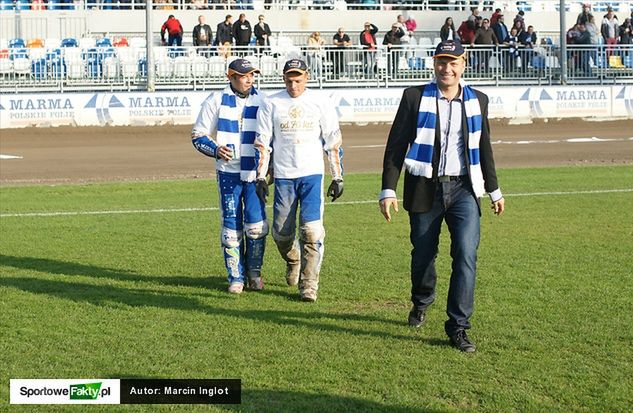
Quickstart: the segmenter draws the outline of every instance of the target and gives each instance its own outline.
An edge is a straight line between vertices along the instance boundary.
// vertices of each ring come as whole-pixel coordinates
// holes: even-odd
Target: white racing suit
[[[323,179],[324,173],[323,150],[327,156],[332,178],[342,180],[342,139],[335,105],[330,100],[307,89],[298,98],[292,98],[285,90],[267,97],[262,104],[258,113],[255,149],[259,152],[258,179],[266,177],[272,151],[275,188],[273,211],[273,229],[272,234],[281,255],[290,267],[300,265],[299,289],[303,291],[318,291],[319,275],[323,255],[325,231],[323,224]],[[299,204],[299,242],[296,241],[296,217]]]
[[[208,156],[216,158],[216,166],[221,216],[221,241],[229,283],[245,283],[246,277],[253,278],[260,277],[265,247],[265,238],[268,232],[268,225],[265,213],[265,204],[256,196],[255,171],[250,182],[244,180],[245,166],[254,168],[257,162],[254,149],[252,145],[255,137],[256,114],[258,110],[259,98],[254,103],[253,92],[245,99],[236,97],[227,86],[223,91],[213,93],[203,102],[201,110],[192,131],[192,143],[197,150]],[[239,115],[238,119],[223,119],[220,109],[229,100]],[[217,147],[226,145],[233,148],[234,158],[228,161],[216,157]],[[226,138],[227,133],[233,135],[233,141]],[[240,142],[235,144],[235,138]]]

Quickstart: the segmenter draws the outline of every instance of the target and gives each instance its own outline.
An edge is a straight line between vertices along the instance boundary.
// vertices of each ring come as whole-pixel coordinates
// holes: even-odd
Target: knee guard
[[[246,223],[244,227],[246,248],[245,249],[245,263],[247,274],[249,278],[255,278],[260,276],[265,250],[265,238],[268,233],[268,224],[266,220],[255,223]]]
[[[300,290],[305,291],[309,290],[318,291],[319,276],[323,255],[323,240],[325,235],[325,231],[321,221],[314,221],[309,223],[302,225],[300,229],[301,235],[300,239],[301,249],[301,269]]]
[[[303,243],[315,243],[322,242],[325,235],[325,230],[323,226],[321,221],[315,221],[304,224],[300,228],[300,238]]]
[[[224,227],[223,226],[221,236],[221,241],[223,249],[225,264],[228,274],[228,279],[229,283],[236,282],[244,281],[244,268],[243,264],[241,243],[242,241],[242,231],[234,230]]]

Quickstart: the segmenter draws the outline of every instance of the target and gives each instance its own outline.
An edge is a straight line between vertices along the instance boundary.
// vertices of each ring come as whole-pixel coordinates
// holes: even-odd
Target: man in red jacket
[[[182,41],[183,29],[181,24],[178,19],[175,18],[174,15],[169,15],[167,21],[162,25],[161,30],[161,40],[163,45],[174,46],[182,46]],[[165,41],[165,32],[169,33],[168,34],[168,42]]]

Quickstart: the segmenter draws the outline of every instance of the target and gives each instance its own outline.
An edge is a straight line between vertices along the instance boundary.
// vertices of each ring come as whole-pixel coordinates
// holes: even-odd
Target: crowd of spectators
[[[522,10],[510,17],[511,26],[506,25],[506,17],[498,7],[489,17],[483,16],[479,8],[473,7],[469,16],[456,28],[452,17],[446,18],[438,33],[441,40],[459,40],[465,45],[471,47],[471,65],[476,72],[489,73],[494,59],[507,72],[534,67],[539,43],[534,27],[526,23],[526,15]],[[339,27],[330,40],[323,38],[320,32],[312,32],[305,42],[308,64],[315,74],[323,73],[324,61],[332,62],[332,72],[339,77],[349,76],[350,48],[360,49],[362,56],[362,75],[372,77],[377,71],[377,52],[381,44],[387,51],[388,69],[396,73],[408,46],[417,44],[416,38],[417,22],[411,13],[397,15],[396,22],[378,39],[379,29],[374,23],[367,21],[357,36],[348,34],[344,27]],[[232,54],[231,47],[237,45],[236,54],[252,52],[244,47],[261,46],[257,51],[266,53],[270,46],[270,37],[274,35],[263,14],[258,16],[258,23],[253,27],[242,12],[236,22],[230,14],[217,25],[215,38],[210,27],[204,23],[204,16],[199,16],[199,24],[193,28],[193,46],[207,46],[211,44],[221,48],[218,54],[228,57]],[[598,45],[632,44],[633,40],[633,30],[630,17],[620,25],[611,7],[602,18],[599,27],[591,11],[591,6],[586,4],[573,27],[567,33],[567,44]],[[181,44],[182,28],[174,16],[170,16],[161,31],[164,44]],[[571,53],[573,66],[582,73],[589,70],[589,54],[581,51]],[[169,33],[169,39],[165,42],[164,31]],[[607,48],[607,59],[613,53]]]

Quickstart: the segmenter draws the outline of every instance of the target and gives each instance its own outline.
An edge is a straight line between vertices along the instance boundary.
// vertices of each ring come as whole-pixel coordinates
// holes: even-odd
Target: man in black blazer
[[[411,231],[410,238],[413,246],[411,268],[411,298],[413,305],[408,321],[410,326],[419,327],[424,324],[426,308],[435,300],[436,271],[435,264],[442,221],[446,221],[451,237],[452,272],[447,304],[445,330],[453,346],[465,352],[474,352],[476,348],[465,332],[471,327],[469,320],[473,312],[477,249],[479,244],[481,211],[479,198],[485,191],[489,194],[494,214],[501,215],[504,210],[504,199],[498,186],[490,138],[488,115],[488,99],[486,95],[461,83],[460,79],[465,69],[465,53],[459,41],[446,40],[437,46],[434,57],[435,80],[426,85],[407,88],[404,92],[388,138],[384,157],[380,209],[387,221],[391,221],[391,206],[397,213],[396,187],[403,164],[407,167],[404,180],[404,207],[409,213]],[[412,164],[423,164],[414,160],[423,158],[426,166],[417,170]]]

